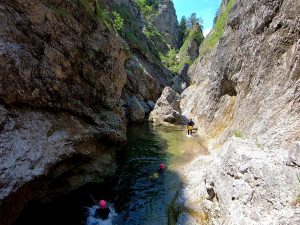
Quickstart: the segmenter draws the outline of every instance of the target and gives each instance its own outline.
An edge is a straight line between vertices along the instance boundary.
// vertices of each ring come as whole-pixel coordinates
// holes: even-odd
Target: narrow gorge
[[[0,0],[0,225],[58,224],[87,225],[119,224],[172,225],[216,224],[295,225],[300,224],[300,1],[294,0],[222,0],[213,28],[205,38],[200,19],[194,18],[185,33],[178,21],[173,0]],[[99,198],[108,200],[111,211],[109,222],[87,217],[95,211]],[[191,117],[195,121],[193,138],[186,137],[186,124]],[[168,168],[162,177],[156,171],[160,163],[165,163]]]

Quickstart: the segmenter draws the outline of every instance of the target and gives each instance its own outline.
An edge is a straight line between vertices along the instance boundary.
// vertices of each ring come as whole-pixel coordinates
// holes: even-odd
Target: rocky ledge
[[[250,140],[246,140],[239,138],[230,138],[223,146],[220,153],[209,156],[200,156],[182,170],[185,183],[172,207],[173,214],[178,215],[178,220],[177,225],[212,224],[234,224],[238,225],[247,224],[254,224],[258,225],[269,224],[300,224],[300,182],[299,180],[300,168],[296,161],[296,154],[299,158],[300,154],[299,142],[292,150],[282,149],[262,149]],[[278,151],[284,152],[284,154],[278,154]]]

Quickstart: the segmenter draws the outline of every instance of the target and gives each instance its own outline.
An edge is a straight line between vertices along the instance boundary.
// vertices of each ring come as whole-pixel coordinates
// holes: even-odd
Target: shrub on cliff
[[[114,17],[114,21],[113,22],[114,28],[118,31],[122,30],[124,25],[124,22],[122,18],[119,13],[116,12],[116,11],[112,11],[114,12],[112,13]]]

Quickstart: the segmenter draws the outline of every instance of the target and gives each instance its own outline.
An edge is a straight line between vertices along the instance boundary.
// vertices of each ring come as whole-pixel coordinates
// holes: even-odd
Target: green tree
[[[114,13],[112,13],[114,17],[114,19],[113,23],[114,27],[117,31],[119,31],[123,29],[124,23],[123,19],[120,15],[120,14],[115,11],[112,12]]]
[[[187,25],[188,29],[191,29],[195,24],[199,24],[200,28],[203,29],[203,22],[202,18],[197,18],[197,17],[196,13],[192,13],[188,20]]]
[[[187,20],[185,16],[182,16],[179,26],[179,30],[181,39],[184,40],[187,34]]]
[[[219,16],[220,12],[220,7],[216,12],[213,22],[213,27],[215,27],[215,25]]]

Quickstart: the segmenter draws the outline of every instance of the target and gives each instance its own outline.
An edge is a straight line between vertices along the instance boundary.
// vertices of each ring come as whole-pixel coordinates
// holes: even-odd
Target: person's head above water
[[[161,163],[159,167],[160,169],[164,170],[166,167],[164,163]]]
[[[100,200],[99,203],[100,208],[105,209],[107,206],[107,204],[105,200]]]

